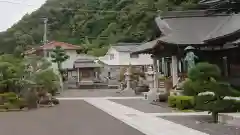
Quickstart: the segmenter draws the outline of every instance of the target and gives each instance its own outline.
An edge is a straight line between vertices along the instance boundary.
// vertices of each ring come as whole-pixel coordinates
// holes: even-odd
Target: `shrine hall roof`
[[[82,55],[78,58],[80,59],[77,59],[74,63],[74,68],[96,68],[101,66],[99,64],[95,62],[96,58],[96,57],[88,55]]]
[[[240,14],[226,15],[228,14],[214,14],[208,15],[205,11],[200,10],[196,11],[173,11],[162,13],[164,14],[154,19],[157,25],[163,35],[157,39],[141,45],[133,52],[139,52],[148,49],[153,48],[158,42],[169,44],[174,44],[179,46],[184,45],[182,46],[191,45],[201,45],[213,40],[215,40],[226,36],[230,36],[231,34],[240,32],[240,24],[239,26],[240,18]]]

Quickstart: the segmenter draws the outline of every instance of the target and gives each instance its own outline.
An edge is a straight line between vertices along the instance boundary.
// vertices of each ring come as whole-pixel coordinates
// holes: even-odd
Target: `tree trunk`
[[[218,123],[218,112],[212,112],[212,116],[213,120],[214,123]]]

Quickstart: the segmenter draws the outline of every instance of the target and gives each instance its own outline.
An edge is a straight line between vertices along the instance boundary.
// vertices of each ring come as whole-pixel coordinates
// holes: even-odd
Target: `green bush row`
[[[18,97],[16,93],[10,92],[8,93],[4,93],[0,94],[0,109],[21,109],[27,106],[27,104],[25,100],[26,99],[20,98]]]
[[[194,97],[190,96],[169,96],[168,99],[168,105],[171,107],[175,107],[181,110],[187,109],[191,109],[194,108]]]
[[[240,101],[232,100],[220,100],[217,102],[209,102],[207,101],[216,100],[213,96],[209,95],[205,95],[207,96],[196,96],[195,98],[192,96],[169,96],[168,99],[168,105],[171,107],[176,108],[180,110],[189,109],[193,109],[205,111],[205,110],[214,111],[225,113],[236,112],[240,112]]]

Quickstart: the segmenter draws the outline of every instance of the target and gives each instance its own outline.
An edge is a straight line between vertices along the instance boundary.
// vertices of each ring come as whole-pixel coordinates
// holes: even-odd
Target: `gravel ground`
[[[123,93],[119,94],[121,93],[115,93],[120,90],[113,89],[109,89],[105,90],[101,89],[87,90],[79,90],[81,89],[77,90],[76,89],[74,90],[66,90],[57,97],[134,97],[136,96],[133,91],[127,91]]]
[[[211,123],[211,116],[166,116],[164,117],[159,117],[173,122],[174,122],[196,130],[207,133],[211,135],[240,135],[240,127],[229,126],[227,125],[221,124],[217,124]]]
[[[123,105],[126,106],[130,107],[143,112],[148,113],[165,113],[171,112],[175,111],[170,108],[167,108],[155,105],[153,105],[148,101],[141,99],[113,99],[115,100],[110,100],[112,101]]]
[[[111,116],[102,111],[83,101],[61,101],[61,104],[52,108],[43,108],[35,110],[24,112],[1,112],[0,129],[2,135],[144,135],[137,130],[132,128]]]

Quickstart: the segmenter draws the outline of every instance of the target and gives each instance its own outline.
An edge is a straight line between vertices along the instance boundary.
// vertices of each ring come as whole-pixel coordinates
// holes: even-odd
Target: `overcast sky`
[[[23,17],[26,13],[30,13],[34,11],[39,8],[42,4],[44,4],[46,0],[0,0],[0,31],[4,31],[10,27]]]

